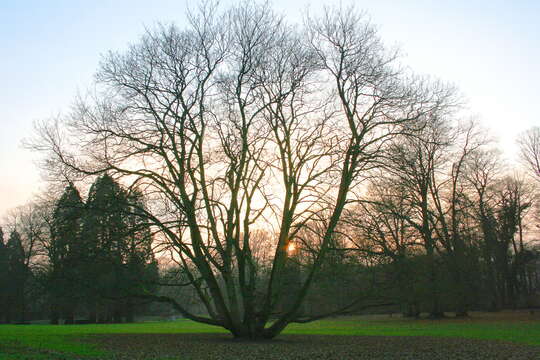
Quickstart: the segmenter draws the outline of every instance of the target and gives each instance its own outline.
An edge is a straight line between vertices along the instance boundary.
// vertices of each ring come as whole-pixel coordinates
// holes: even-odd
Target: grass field
[[[115,355],[116,346],[122,347],[121,352],[125,353],[136,348],[139,353],[145,349],[144,342],[148,340],[155,349],[155,343],[168,338],[170,343],[191,337],[187,334],[217,334],[215,335],[192,335],[198,339],[227,338],[223,330],[185,320],[171,322],[151,322],[128,324],[56,326],[44,325],[0,325],[0,359],[51,359],[120,358]],[[430,337],[432,345],[442,338],[495,340],[524,345],[532,345],[530,349],[540,349],[540,314],[531,315],[527,312],[503,312],[493,314],[475,313],[468,319],[414,320],[385,316],[346,317],[323,320],[307,324],[291,324],[277,340],[279,345],[280,338],[293,343],[295,339],[315,339],[321,335],[345,336],[396,337]],[[140,355],[136,358],[161,358],[157,355]],[[200,340],[201,346],[208,340]]]

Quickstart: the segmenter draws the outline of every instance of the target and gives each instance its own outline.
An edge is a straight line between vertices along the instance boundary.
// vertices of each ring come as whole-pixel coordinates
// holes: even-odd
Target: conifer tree
[[[51,323],[58,324],[60,315],[64,315],[66,323],[73,323],[76,306],[84,293],[84,288],[81,287],[81,278],[80,265],[85,261],[86,249],[82,246],[80,236],[81,220],[84,206],[78,190],[70,183],[56,204],[52,220],[50,245],[47,249],[51,266],[49,276],[49,288],[51,308]]]
[[[8,271],[8,251],[5,243],[4,242],[4,236],[2,228],[0,226],[0,289],[7,289]],[[6,317],[7,303],[7,291],[0,291],[0,323],[4,321]]]
[[[6,309],[7,315],[7,322],[11,322],[13,320],[20,322],[25,322],[25,285],[28,274],[28,269],[25,260],[25,254],[20,234],[17,230],[13,230],[11,233],[7,243],[8,267],[7,275],[8,275],[6,291],[7,295],[7,305]]]
[[[90,189],[82,229],[82,238],[87,251],[88,257],[85,268],[85,276],[89,281],[89,298],[92,303],[88,305],[95,310],[93,317],[102,322],[119,322],[124,317],[128,320],[132,320],[135,303],[131,295],[139,291],[143,283],[147,283],[156,276],[148,274],[157,274],[151,247],[152,237],[149,228],[141,219],[137,212],[143,210],[144,202],[140,194],[134,193],[130,195],[109,175],[105,174],[97,179]]]

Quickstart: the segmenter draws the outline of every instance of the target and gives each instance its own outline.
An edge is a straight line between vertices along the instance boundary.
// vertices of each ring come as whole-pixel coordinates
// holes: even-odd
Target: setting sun
[[[295,253],[296,247],[296,246],[294,242],[289,242],[289,244],[287,246],[287,251],[289,255],[293,253],[294,251]]]

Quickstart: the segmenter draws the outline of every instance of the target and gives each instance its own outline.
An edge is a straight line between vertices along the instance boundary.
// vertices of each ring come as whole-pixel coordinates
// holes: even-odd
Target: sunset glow
[[[289,244],[287,246],[287,251],[289,255],[293,254],[295,252],[296,248],[296,246],[294,242],[289,242]]]

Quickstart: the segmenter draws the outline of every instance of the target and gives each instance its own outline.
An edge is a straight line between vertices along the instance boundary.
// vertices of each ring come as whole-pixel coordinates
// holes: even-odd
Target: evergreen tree
[[[9,265],[8,251],[5,243],[4,242],[4,236],[2,228],[0,226],[0,289],[3,289],[0,293],[0,323],[6,319],[7,313],[7,293],[8,279],[8,263]]]
[[[124,196],[120,187],[111,177],[106,174],[96,179],[90,189],[82,228],[82,239],[86,248],[88,257],[85,269],[85,277],[88,282],[88,305],[90,309],[90,316],[92,321],[111,322],[114,311],[112,307],[113,301],[105,299],[112,299],[118,297],[116,290],[116,264],[119,260],[120,254],[121,240],[125,229],[121,214],[123,208]]]
[[[141,220],[140,212],[145,210],[143,195],[136,192],[130,194],[106,174],[96,179],[91,187],[86,204],[73,184],[69,184],[55,206],[51,224],[51,240],[47,248],[50,265],[46,279],[51,309],[51,323],[58,324],[61,317],[65,318],[65,323],[74,323],[76,313],[86,310],[90,322],[119,322],[124,318],[128,321],[132,320],[138,304],[130,295],[141,291],[141,287],[155,282],[158,276],[157,267],[151,248],[152,236],[149,226]]]
[[[98,320],[102,322],[119,322],[123,317],[128,320],[132,320],[135,303],[129,296],[138,291],[143,282],[148,282],[153,276],[148,274],[157,274],[156,267],[151,248],[152,237],[148,226],[143,223],[137,213],[144,208],[144,202],[140,194],[129,195],[113,178],[106,174],[97,179],[90,189],[82,229],[82,240],[85,245],[89,259],[85,275],[87,279],[91,279],[91,283],[88,288],[92,320]]]
[[[14,320],[21,322],[25,322],[25,285],[28,275],[28,269],[25,260],[25,252],[22,243],[21,235],[15,229],[11,233],[6,246],[7,250],[8,267],[7,274],[8,275],[6,287],[7,299],[7,303],[6,310],[7,314],[6,319],[8,323]]]
[[[81,288],[81,264],[85,263],[86,249],[81,245],[80,236],[81,220],[83,212],[83,203],[79,193],[73,184],[69,184],[56,204],[53,215],[51,230],[51,242],[48,248],[50,264],[49,281],[49,289],[51,309],[51,323],[57,324],[62,311],[67,324],[73,323],[75,310],[78,302],[84,294],[84,288]]]
[[[127,252],[123,255],[123,271],[124,271],[122,291],[127,295],[137,294],[146,291],[156,291],[155,285],[159,277],[157,264],[152,249],[152,235],[149,224],[145,221],[141,213],[145,211],[146,207],[143,195],[137,192],[134,192],[128,196],[128,207],[129,211],[126,215],[126,219],[129,233],[126,239],[126,248]],[[128,295],[124,308],[127,321],[132,321],[137,301]]]

